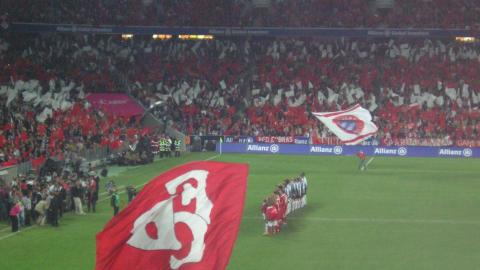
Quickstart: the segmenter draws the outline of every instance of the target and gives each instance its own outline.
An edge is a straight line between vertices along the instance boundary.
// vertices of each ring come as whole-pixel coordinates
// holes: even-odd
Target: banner
[[[293,136],[257,136],[256,138],[256,142],[263,143],[294,143],[295,141],[295,140]]]
[[[163,269],[197,270],[204,269],[226,269],[240,225],[245,196],[248,165],[242,164],[200,161],[188,163],[172,169],[158,176],[148,183],[129,205],[108,223],[97,236],[96,270]]]
[[[456,140],[455,145],[458,147],[480,147],[480,140]]]
[[[231,143],[251,143],[255,142],[255,138],[251,136],[224,136],[224,142]]]
[[[375,134],[378,130],[377,126],[372,121],[372,117],[369,111],[357,104],[353,107],[345,110],[333,112],[313,112],[313,115],[319,120],[344,143],[348,145],[354,145],[360,143]]]
[[[120,116],[131,116],[140,115],[144,113],[144,109],[134,100],[126,94],[110,93],[94,93],[92,94],[88,94],[86,98],[91,103],[94,108],[103,110],[105,112]]]
[[[258,143],[248,144],[236,144],[224,143],[222,146],[222,153],[244,153],[267,154],[284,154],[307,155],[354,155],[361,150],[366,154],[370,156],[387,156],[410,157],[445,157],[454,158],[458,157],[469,158],[480,158],[480,148],[466,147],[435,147],[413,146],[407,146],[403,147],[362,145],[351,146],[345,145],[307,145],[285,144],[262,144]],[[217,144],[217,151],[219,151],[219,147]]]

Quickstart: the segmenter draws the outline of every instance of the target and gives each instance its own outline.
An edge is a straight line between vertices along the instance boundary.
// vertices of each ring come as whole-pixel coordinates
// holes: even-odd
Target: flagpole
[[[220,137],[220,141],[219,154],[222,155],[222,147],[223,139],[224,138]]]

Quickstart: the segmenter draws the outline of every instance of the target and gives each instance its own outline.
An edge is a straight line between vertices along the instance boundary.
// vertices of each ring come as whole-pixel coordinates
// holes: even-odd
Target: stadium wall
[[[284,144],[240,143],[224,143],[218,144],[215,151],[225,153],[243,153],[266,154],[285,154],[308,155],[329,155],[333,156],[338,155],[355,155],[358,151],[362,150],[369,156],[387,156],[410,157],[432,157],[455,158],[480,158],[480,148],[443,147],[431,147],[411,146],[399,147],[377,146],[371,146],[319,145]]]

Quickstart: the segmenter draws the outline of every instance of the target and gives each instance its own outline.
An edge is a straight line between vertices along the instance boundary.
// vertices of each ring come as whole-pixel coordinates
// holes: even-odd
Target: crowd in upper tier
[[[34,1],[16,0],[3,0],[0,4],[0,10],[8,15],[8,20],[12,22],[32,22],[103,25],[156,25],[179,26],[234,26],[238,27],[255,26],[294,27],[376,27],[429,28],[445,28],[478,29],[480,8],[480,2],[473,0],[410,0],[394,1],[393,6],[375,5],[375,1],[353,0],[281,0],[263,1],[241,0],[224,1],[218,0],[145,0],[140,1],[110,0],[61,1],[41,0]]]
[[[120,136],[119,130],[127,131],[136,121],[118,120],[112,116],[105,122],[105,115],[91,114],[88,108],[78,102],[86,92],[126,91],[137,98],[147,108],[161,101],[161,105],[152,109],[153,113],[187,134],[252,135],[307,135],[317,139],[330,136],[328,132],[309,112],[316,111],[331,111],[346,108],[358,103],[371,111],[381,130],[377,137],[385,144],[406,144],[398,140],[408,140],[410,144],[452,144],[459,140],[476,140],[480,131],[480,124],[478,111],[480,83],[478,75],[480,48],[474,44],[460,44],[450,40],[406,39],[334,39],[255,39],[196,41],[183,41],[179,40],[155,41],[143,36],[126,41],[113,36],[51,35],[11,35],[0,41],[0,62],[4,68],[0,75],[2,102],[2,132],[0,140],[3,149],[12,149],[21,139],[22,134],[35,134],[46,128],[56,134],[77,123],[91,123],[85,126],[68,129],[67,135],[76,132],[84,137],[93,136]],[[45,112],[44,103],[26,105],[29,95],[18,98],[8,97],[18,87],[37,89],[43,94],[52,89],[52,96],[66,97],[67,104],[56,104],[72,110],[81,121],[72,121],[72,115]],[[37,123],[31,126],[16,124],[12,132],[12,119],[15,114],[37,119]],[[106,123],[102,129],[89,129],[101,122]],[[40,125],[38,117],[44,120]]]
[[[133,47],[140,46],[139,51],[150,51],[132,62],[139,72],[129,71],[132,93],[147,106],[161,99],[164,103],[155,112],[159,117],[176,123],[180,129],[189,134],[260,135],[306,135],[319,139],[330,135],[311,115],[311,111],[332,111],[346,108],[358,103],[370,110],[381,130],[378,136],[384,144],[406,144],[398,140],[408,139],[410,144],[427,144],[446,145],[459,140],[475,140],[480,130],[478,112],[480,83],[477,74],[480,67],[478,46],[438,40],[312,40],[286,39],[282,40],[244,40],[240,41],[222,40],[207,42],[174,42],[143,45],[135,41]]]

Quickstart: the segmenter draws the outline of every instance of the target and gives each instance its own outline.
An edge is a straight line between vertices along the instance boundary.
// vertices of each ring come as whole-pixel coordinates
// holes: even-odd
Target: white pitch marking
[[[23,231],[25,231],[33,228],[37,226],[32,226],[16,232],[15,233],[11,233],[2,237],[0,237],[0,241],[8,238]],[[204,160],[206,161],[211,160],[221,156],[218,154],[206,159]],[[135,188],[141,187],[148,183],[149,181],[145,182],[145,183],[135,186]],[[110,197],[106,197],[99,200],[97,201],[100,202],[110,199]],[[0,232],[6,230],[10,228],[8,227],[1,230],[0,231]],[[124,191],[122,191],[117,194],[122,194],[126,192]],[[105,193],[100,193],[102,194],[106,193],[104,192]]]
[[[372,157],[367,161],[366,166],[366,167],[373,161],[374,157]]]
[[[295,219],[302,220],[309,220],[323,222],[342,222],[365,223],[389,223],[412,224],[439,224],[462,225],[480,225],[480,220],[460,220],[438,219],[410,219],[388,218],[339,218],[317,217],[307,217],[301,218],[295,217],[291,217],[288,219],[295,220]],[[243,217],[243,219],[264,219],[261,217]]]

